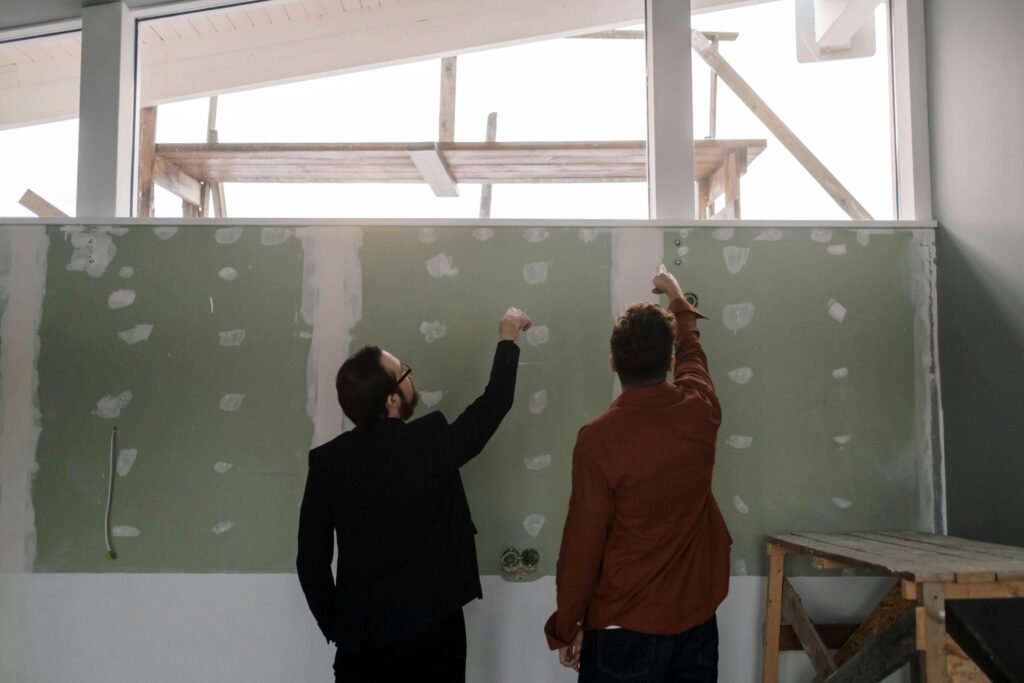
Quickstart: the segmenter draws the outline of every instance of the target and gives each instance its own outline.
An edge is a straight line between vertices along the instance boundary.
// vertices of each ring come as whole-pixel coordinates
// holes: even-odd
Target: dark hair
[[[648,384],[664,379],[671,359],[675,329],[675,320],[659,306],[649,303],[638,303],[630,306],[617,320],[613,329],[610,341],[611,352],[616,370],[623,385],[632,386]]]
[[[388,396],[396,391],[396,379],[381,364],[381,349],[375,345],[367,345],[358,350],[343,363],[336,376],[336,386],[339,402],[343,412],[357,427],[366,428],[372,427],[386,414],[385,403]]]

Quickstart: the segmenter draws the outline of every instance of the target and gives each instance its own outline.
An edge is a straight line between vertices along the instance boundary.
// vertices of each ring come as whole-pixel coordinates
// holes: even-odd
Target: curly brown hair
[[[670,365],[675,333],[675,319],[658,305],[647,303],[638,303],[629,306],[617,320],[613,328],[610,340],[611,352],[615,368],[623,386],[645,385],[663,381]]]

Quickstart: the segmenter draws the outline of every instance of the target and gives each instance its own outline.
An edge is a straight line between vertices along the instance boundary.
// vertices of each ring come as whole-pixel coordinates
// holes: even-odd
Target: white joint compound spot
[[[122,289],[124,290],[117,290],[111,293],[108,298],[108,306],[113,310],[124,308],[133,304],[137,295],[134,290]]]
[[[597,240],[601,230],[597,228],[580,228],[578,234],[579,239],[585,243],[591,243]]]
[[[829,243],[832,239],[832,230],[824,228],[816,228],[811,230],[810,236],[811,240],[820,243]]]
[[[845,378],[849,375],[849,371],[847,367],[842,367],[836,369],[831,372],[832,376],[837,380],[841,380]]]
[[[66,268],[69,271],[83,271],[92,277],[97,278],[104,274],[107,267],[113,259],[117,251],[110,233],[106,230],[93,228],[70,233],[70,240],[74,249],[71,259]]]
[[[148,340],[154,327],[154,324],[139,324],[132,328],[118,333],[118,337],[129,345]]]
[[[175,236],[180,228],[173,226],[158,226],[153,228],[154,233],[160,240],[167,240]]]
[[[523,521],[524,530],[532,537],[537,537],[541,530],[546,520],[545,516],[534,513],[525,517]]]
[[[122,525],[114,526],[111,530],[112,536],[122,538],[136,537],[140,535],[140,530],[132,526]]]
[[[444,337],[446,333],[446,329],[444,324],[438,321],[429,322],[425,321],[420,324],[420,332],[424,337],[425,341],[429,344]]]
[[[530,327],[526,332],[526,338],[528,343],[532,346],[536,346],[544,344],[548,342],[550,337],[548,325],[535,325]]]
[[[133,277],[135,273],[135,269],[130,266],[125,266],[119,269],[119,273],[120,277],[127,279]]]
[[[528,403],[530,412],[534,414],[538,414],[544,411],[546,407],[548,398],[546,390],[542,389],[530,395]]]
[[[238,271],[232,267],[226,267],[221,269],[218,273],[218,277],[226,281],[232,281],[236,279],[238,275]]]
[[[473,230],[472,235],[477,240],[482,242],[487,241],[494,237],[494,230],[490,228],[483,227]]]
[[[736,509],[742,514],[748,514],[751,510],[749,508],[739,495],[734,495],[733,499],[733,504]]]
[[[737,576],[748,576],[748,570],[747,563],[745,559],[740,558],[734,561],[733,566],[733,574]]]
[[[233,522],[225,520],[226,521],[221,521],[214,525],[212,532],[217,535],[220,535],[230,530],[234,526]]]
[[[723,310],[723,323],[727,329],[736,333],[740,330],[748,326],[754,315],[755,308],[753,303],[748,302],[726,306]]]
[[[445,393],[444,390],[435,390],[431,391],[420,391],[420,398],[424,405],[428,407],[432,407],[438,404],[443,398]]]
[[[732,274],[737,274],[746,264],[748,260],[750,252],[750,248],[742,248],[730,245],[723,248],[723,257],[728,271]]]
[[[784,235],[782,229],[772,228],[763,231],[755,237],[755,241],[764,241],[773,242],[781,240]]]
[[[215,464],[214,467],[215,472],[222,474],[227,472],[233,468],[233,464],[221,461]]]
[[[236,346],[240,346],[243,342],[246,336],[246,332],[244,328],[219,332],[219,345],[227,347]]]
[[[523,235],[527,242],[534,243],[538,243],[544,241],[549,237],[549,233],[547,229],[540,227],[533,228],[528,228],[524,230]]]
[[[842,324],[847,314],[847,310],[844,306],[834,299],[830,299],[828,303],[828,310],[827,308],[828,315],[838,322]]]
[[[852,441],[853,435],[845,434],[847,435],[838,435],[833,437],[833,441],[840,446],[846,446]]]
[[[438,238],[438,234],[436,229],[429,227],[424,227],[419,230],[417,234],[418,240],[422,243],[427,244],[435,242]]]
[[[112,419],[118,417],[122,409],[128,405],[132,399],[132,395],[131,391],[127,390],[116,396],[106,395],[97,402],[96,407],[91,413],[103,419]]]
[[[243,227],[227,227],[225,228],[219,228],[215,231],[214,236],[217,243],[224,245],[232,244],[238,241],[241,237],[243,233]]]
[[[544,261],[540,262],[529,263],[523,266],[523,275],[524,279],[528,284],[533,285],[541,284],[547,281],[549,269],[553,262],[551,261]]]
[[[445,253],[442,252],[424,262],[428,273],[434,278],[449,277],[455,277],[459,272],[457,268],[453,267],[453,259]]]
[[[551,454],[544,454],[540,455],[528,456],[524,458],[524,464],[527,469],[533,471],[545,469],[551,465],[552,459]]]
[[[283,244],[291,235],[291,229],[284,227],[265,227],[261,229],[260,241],[263,246],[277,246]]]
[[[689,253],[690,249],[687,245],[680,245],[676,250],[678,257],[684,260]]]
[[[727,241],[733,238],[735,233],[735,228],[716,228],[712,233],[713,239],[720,241]]]
[[[833,497],[832,502],[837,508],[842,509],[850,509],[853,505],[852,501],[839,497]]]
[[[741,367],[729,371],[728,376],[734,382],[738,384],[747,384],[752,379],[753,373],[752,369],[748,367]]]
[[[136,449],[120,449],[116,467],[117,474],[122,477],[126,476],[132,468],[137,458],[138,450]]]
[[[737,449],[745,449],[751,447],[753,440],[752,436],[737,435],[733,434],[726,439],[726,443],[730,446]]]
[[[230,393],[222,396],[219,403],[221,409],[227,412],[233,412],[239,410],[245,398],[245,394]]]
[[[847,254],[847,246],[844,244],[838,244],[836,245],[829,245],[826,249],[827,253],[834,256],[842,256]]]

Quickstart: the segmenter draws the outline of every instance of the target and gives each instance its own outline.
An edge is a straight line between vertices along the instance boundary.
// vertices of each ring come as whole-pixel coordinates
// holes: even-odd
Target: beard
[[[413,387],[411,400],[407,400],[402,392],[399,392],[400,400],[399,417],[404,421],[409,420],[413,415],[419,402],[419,392]]]

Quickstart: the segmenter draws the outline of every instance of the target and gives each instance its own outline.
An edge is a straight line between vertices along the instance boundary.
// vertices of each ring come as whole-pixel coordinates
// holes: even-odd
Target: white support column
[[[648,171],[650,219],[695,219],[694,163],[691,57],[691,0],[646,0],[646,38],[648,101]]]
[[[891,21],[895,143],[896,151],[896,175],[897,217],[901,220],[933,220],[929,139],[928,105],[925,40],[924,0],[891,0]]]
[[[131,202],[134,101],[135,29],[133,19],[126,5],[119,0],[105,4],[84,7],[82,11],[82,34],[77,206],[77,217],[128,217],[131,211]]]

